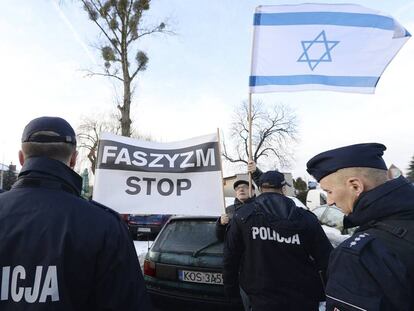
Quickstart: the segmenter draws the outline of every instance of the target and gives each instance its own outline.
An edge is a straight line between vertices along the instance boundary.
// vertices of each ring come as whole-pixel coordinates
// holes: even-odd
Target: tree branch
[[[145,67],[145,64],[138,66],[136,70],[134,72],[131,77],[131,80],[133,80],[140,70],[144,67]]]
[[[105,21],[109,29],[112,33],[113,34],[115,39],[120,46],[121,44],[121,42],[116,32],[113,30],[107,17],[107,15],[103,16],[100,14],[100,10],[103,6],[99,0],[97,0],[98,4],[99,4],[100,8],[98,8],[93,0],[91,1],[90,1],[95,8],[99,13],[100,15]],[[112,39],[100,25],[96,20],[95,22],[107,38],[108,40],[111,44],[117,51],[121,56],[121,52],[119,49],[112,41]],[[85,0],[80,0],[83,2],[85,2]],[[120,31],[121,33],[121,31],[118,27],[118,31]]]
[[[231,134],[235,144],[234,152],[238,156],[232,156],[227,149],[225,151],[226,159],[232,162],[247,162],[245,159],[249,157],[248,139],[250,133],[252,135],[252,142],[253,146],[252,155],[253,160],[257,162],[260,157],[274,157],[278,160],[279,164],[283,164],[288,163],[288,158],[293,157],[289,151],[291,146],[290,142],[296,141],[296,127],[295,116],[288,111],[284,106],[276,105],[270,114],[261,108],[261,102],[255,102],[252,107],[252,134],[248,129],[248,103],[244,102],[236,111],[235,116],[235,120],[232,124],[231,130]]]
[[[102,76],[115,78],[121,81],[122,82],[125,80],[120,77],[109,73],[99,73],[93,72],[89,70],[87,70],[85,71],[89,73],[86,74],[86,77],[97,76]]]

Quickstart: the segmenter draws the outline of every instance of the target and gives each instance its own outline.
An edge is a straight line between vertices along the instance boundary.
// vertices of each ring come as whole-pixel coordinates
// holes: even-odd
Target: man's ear
[[[76,150],[72,155],[70,159],[70,160],[69,164],[70,168],[74,169],[74,167],[75,167],[78,154],[78,153]]]
[[[25,161],[24,155],[22,151],[23,150],[19,150],[18,154],[20,165],[24,166],[23,165]]]
[[[357,198],[365,190],[365,186],[363,182],[360,178],[354,177],[352,177],[347,180],[347,184],[351,190],[352,191],[356,194]]]

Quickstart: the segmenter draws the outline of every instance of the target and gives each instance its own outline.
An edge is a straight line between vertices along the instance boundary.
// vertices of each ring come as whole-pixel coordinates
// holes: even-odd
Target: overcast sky
[[[135,126],[141,133],[148,134],[161,141],[174,141],[215,132],[218,127],[226,134],[235,108],[248,97],[248,82],[250,63],[253,12],[256,5],[275,4],[294,4],[302,1],[211,0],[207,1],[181,0],[153,0],[146,21],[150,23],[157,23],[167,17],[177,35],[173,36],[157,35],[143,42],[141,48],[149,54],[148,70],[140,76],[137,84],[132,113]],[[106,78],[87,78],[82,70],[95,68],[100,62],[99,55],[93,47],[99,42],[98,32],[76,1],[36,0],[5,0],[0,15],[0,26],[2,70],[1,83],[0,162],[16,164],[22,129],[29,120],[44,115],[64,117],[76,128],[82,116],[94,116],[114,111],[114,84]],[[290,168],[280,168],[292,172],[295,177],[310,178],[305,172],[306,161],[318,152],[349,144],[364,142],[382,142],[388,147],[384,157],[388,165],[393,164],[405,171],[414,152],[413,134],[414,107],[413,103],[414,39],[410,39],[385,71],[377,87],[376,95],[368,95],[325,92],[274,93],[253,96],[254,100],[261,99],[268,105],[283,103],[291,107],[298,116],[300,140],[295,147],[295,158]],[[382,1],[372,0],[360,1],[356,0],[352,2],[391,14],[410,32],[414,34],[414,2],[405,0]],[[234,173],[236,169],[226,166],[225,175]],[[265,169],[273,167],[272,163],[260,163]],[[334,1],[318,1],[329,3]]]

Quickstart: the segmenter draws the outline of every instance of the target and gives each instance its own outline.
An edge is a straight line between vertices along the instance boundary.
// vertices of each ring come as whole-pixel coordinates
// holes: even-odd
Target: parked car
[[[215,223],[218,217],[200,216],[174,216],[168,221],[152,245],[144,262],[144,276],[148,292],[154,304],[161,307],[166,305],[170,309],[173,304],[176,310],[184,310],[188,308],[195,310],[201,310],[205,309],[212,310],[220,309],[227,310],[244,310],[240,301],[232,302],[224,295],[223,280],[223,243],[218,241],[215,234]]]
[[[161,230],[165,223],[169,220],[172,215],[164,214],[143,215],[139,214],[131,214],[127,216],[126,220],[128,227],[130,233],[133,239],[136,239],[138,236],[143,235],[156,236]]]

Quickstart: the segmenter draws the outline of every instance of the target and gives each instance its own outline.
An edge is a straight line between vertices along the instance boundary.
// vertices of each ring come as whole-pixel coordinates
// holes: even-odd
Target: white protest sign
[[[173,143],[160,143],[144,141],[105,133],[100,137],[94,189],[93,199],[121,213],[136,214],[164,214],[187,215],[220,215],[223,210],[223,195],[220,154],[217,135],[213,134]]]

